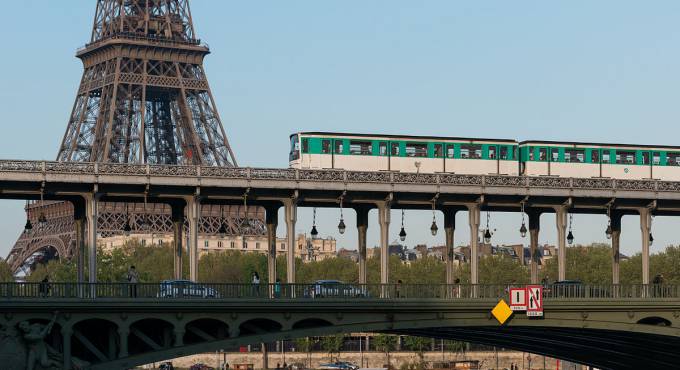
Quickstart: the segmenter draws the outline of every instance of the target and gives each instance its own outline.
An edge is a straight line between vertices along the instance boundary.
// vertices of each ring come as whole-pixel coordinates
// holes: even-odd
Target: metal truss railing
[[[269,300],[411,300],[445,300],[449,301],[477,299],[507,299],[511,285],[383,284],[333,284],[323,283],[301,284],[244,284],[196,283],[181,281],[169,281],[158,283],[16,283],[0,283],[0,300],[15,300],[34,299],[39,300],[62,299],[132,299],[165,301],[170,300],[236,300],[240,299]],[[663,299],[680,299],[680,286],[672,285],[584,285],[576,284],[564,285],[545,285],[543,292],[544,300],[560,300]]]
[[[643,191],[666,192],[680,192],[680,182],[650,179],[646,180],[628,180],[605,178],[582,178],[511,176],[505,175],[471,175],[438,173],[432,174],[394,172],[371,172],[367,171],[282,169],[204,166],[162,165],[142,165],[110,163],[62,162],[17,160],[0,160],[0,172],[34,172],[44,174],[98,175],[218,178],[253,180],[284,180],[302,182],[327,182],[344,183],[351,182],[397,184],[421,184],[496,187],[554,188],[571,189]]]

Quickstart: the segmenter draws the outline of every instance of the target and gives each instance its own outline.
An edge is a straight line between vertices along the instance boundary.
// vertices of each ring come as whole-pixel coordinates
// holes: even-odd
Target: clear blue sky
[[[213,52],[206,60],[207,73],[228,135],[241,166],[287,167],[287,136],[294,131],[312,130],[635,143],[680,145],[680,73],[680,1],[487,1],[411,0],[277,1],[241,1],[193,0],[192,9],[198,36],[209,44]],[[96,2],[79,0],[66,1],[25,0],[6,3],[0,16],[0,31],[4,36],[0,80],[0,158],[54,159],[67,123],[83,68],[74,55],[75,49],[88,41]],[[24,223],[20,202],[3,201],[0,206],[0,256],[7,253]],[[428,235],[429,215],[423,211],[406,213],[410,243],[443,243],[443,237],[433,238]],[[605,218],[580,216],[574,220],[577,242],[604,241]],[[492,220],[497,242],[518,243],[519,215],[495,215]],[[669,243],[677,243],[676,225],[680,219],[656,218],[654,252]],[[631,254],[639,250],[640,229],[634,217],[624,219],[623,252]],[[337,224],[337,211],[320,211],[320,233],[325,236]],[[541,242],[554,242],[554,216],[545,216]],[[467,243],[468,237],[465,214],[459,215],[456,242]],[[307,231],[311,223],[310,212],[300,211],[299,231]],[[351,229],[340,239],[339,246],[354,246],[356,234]],[[375,225],[369,237],[369,245],[378,242]],[[396,237],[399,217],[395,214],[392,233]],[[350,212],[348,226],[355,221]]]

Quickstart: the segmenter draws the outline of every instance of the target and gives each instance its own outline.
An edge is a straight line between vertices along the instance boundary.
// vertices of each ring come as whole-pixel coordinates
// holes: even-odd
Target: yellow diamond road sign
[[[513,312],[509,306],[505,301],[506,300],[501,299],[496,306],[492,309],[491,313],[498,321],[502,325],[509,319]]]

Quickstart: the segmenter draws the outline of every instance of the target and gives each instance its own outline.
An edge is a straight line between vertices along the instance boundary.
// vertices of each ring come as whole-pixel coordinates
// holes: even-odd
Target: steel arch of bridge
[[[538,320],[516,315],[507,325],[501,326],[490,316],[489,311],[497,301],[493,299],[461,299],[454,301],[439,299],[296,299],[238,299],[203,301],[184,299],[161,300],[157,299],[10,299],[0,302],[0,309],[9,313],[0,317],[0,325],[11,328],[26,320],[46,322],[58,311],[57,325],[76,354],[85,354],[93,369],[121,369],[161,360],[246,344],[361,331],[416,335],[471,341],[542,354],[608,369],[659,368],[680,359],[676,350],[680,344],[680,301],[676,299],[660,299],[560,300],[546,301],[544,319]],[[642,321],[667,323],[667,326],[638,324]],[[107,332],[110,338],[101,343]]]

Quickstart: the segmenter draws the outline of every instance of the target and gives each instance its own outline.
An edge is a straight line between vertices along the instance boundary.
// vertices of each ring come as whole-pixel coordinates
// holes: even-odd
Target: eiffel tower
[[[196,36],[188,0],[98,0],[90,42],[76,52],[83,64],[84,70],[67,128],[56,159],[65,162],[96,162],[146,164],[236,166],[237,162],[218,114],[203,66],[203,58],[211,52]],[[22,232],[7,260],[15,271],[35,263],[36,259],[56,257],[70,258],[74,255],[73,208],[68,202],[35,202],[26,206],[27,219],[37,226],[28,232]],[[104,238],[122,233],[126,220],[131,219],[132,232],[157,233],[172,233],[169,206],[157,205],[150,209],[133,204],[101,203],[98,232]],[[202,209],[201,233],[216,234],[224,223],[230,234],[264,235],[263,211],[234,207],[217,208],[208,206]]]

